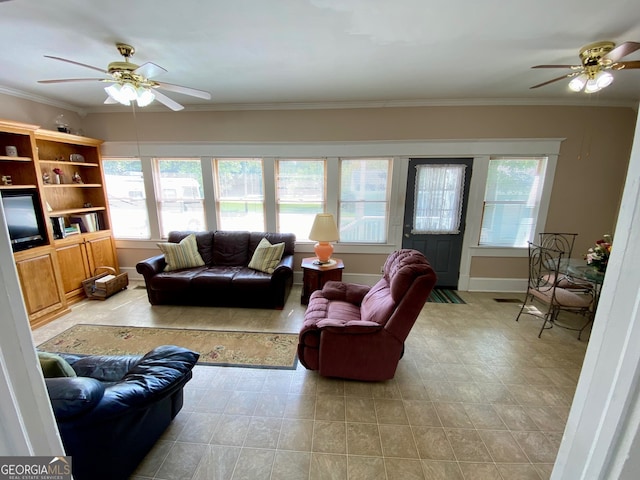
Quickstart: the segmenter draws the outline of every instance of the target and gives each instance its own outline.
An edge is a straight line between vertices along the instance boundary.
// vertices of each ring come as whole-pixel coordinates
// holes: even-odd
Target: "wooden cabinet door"
[[[96,268],[103,266],[108,266],[114,268],[118,273],[117,258],[112,237],[110,235],[106,236],[92,236],[87,238],[85,244],[87,249],[87,253],[91,275],[92,277]]]
[[[89,265],[85,245],[81,242],[57,247],[56,249],[62,280],[63,289],[68,300],[72,298],[84,294],[82,281],[86,279],[92,275],[89,269]]]
[[[36,256],[16,261],[16,266],[22,289],[25,305],[32,325],[37,324],[39,318],[43,316],[64,308],[62,293],[56,274],[52,252],[45,252]]]

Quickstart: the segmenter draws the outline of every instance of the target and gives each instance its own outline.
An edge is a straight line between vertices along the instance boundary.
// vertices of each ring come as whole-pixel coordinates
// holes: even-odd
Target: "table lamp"
[[[308,238],[317,242],[314,247],[314,251],[318,259],[312,263],[316,264],[325,265],[334,263],[336,262],[330,259],[334,249],[331,243],[339,240],[339,235],[335,220],[332,214],[324,213],[316,215],[311,231]]]

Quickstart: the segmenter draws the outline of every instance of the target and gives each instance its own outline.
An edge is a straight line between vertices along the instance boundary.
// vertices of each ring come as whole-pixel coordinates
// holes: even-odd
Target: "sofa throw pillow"
[[[204,266],[205,264],[201,256],[198,252],[196,238],[195,234],[190,234],[178,243],[166,242],[157,244],[160,249],[163,253],[165,257],[166,265],[164,271],[169,271]]]
[[[77,376],[70,364],[59,355],[47,352],[38,351],[38,358],[45,378],[66,377],[73,377]]]
[[[248,265],[249,268],[271,274],[279,263],[284,252],[285,243],[280,243],[272,245],[266,238],[263,238],[257,246],[251,260]]]

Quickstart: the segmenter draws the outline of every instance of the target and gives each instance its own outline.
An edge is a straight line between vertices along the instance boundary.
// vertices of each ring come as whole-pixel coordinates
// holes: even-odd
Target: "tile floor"
[[[234,479],[361,479],[532,480],[549,479],[587,346],[588,331],[579,342],[575,333],[555,327],[537,338],[540,320],[529,315],[514,322],[520,304],[495,302],[495,298],[520,298],[513,294],[460,292],[467,305],[426,304],[409,337],[395,379],[378,384],[322,378],[300,366],[295,371],[197,366],[192,379],[185,388],[185,406],[131,479],[203,480]],[[133,281],[129,289],[104,302],[85,301],[75,305],[72,312],[33,332],[36,345],[76,323],[161,326],[239,330],[298,332],[305,309],[299,304],[300,288],[295,286],[283,311],[217,308],[149,306],[145,290]]]

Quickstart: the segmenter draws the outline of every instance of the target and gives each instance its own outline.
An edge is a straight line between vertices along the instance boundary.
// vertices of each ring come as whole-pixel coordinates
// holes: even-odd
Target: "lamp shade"
[[[309,239],[320,242],[333,242],[339,240],[339,233],[333,215],[326,213],[316,214],[311,231],[309,234]]]

